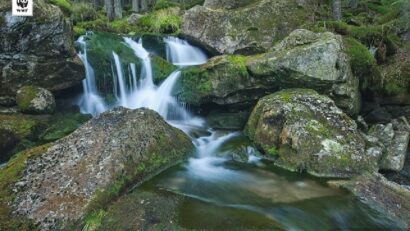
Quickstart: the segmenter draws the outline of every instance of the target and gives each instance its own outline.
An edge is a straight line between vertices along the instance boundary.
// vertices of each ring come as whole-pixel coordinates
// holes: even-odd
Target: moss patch
[[[156,33],[175,34],[179,33],[182,20],[180,15],[180,11],[179,7],[174,7],[172,8],[168,8],[155,11],[145,16],[141,17],[138,21],[138,25],[140,25],[143,31],[148,32]]]
[[[352,38],[347,37],[343,39],[346,48],[346,52],[350,59],[350,64],[352,68],[353,74],[358,77],[359,77],[360,81],[360,85],[362,90],[366,89],[370,89],[375,90],[380,89],[382,84],[381,81],[381,76],[379,68],[378,68],[376,59],[374,57],[365,46],[358,41]]]

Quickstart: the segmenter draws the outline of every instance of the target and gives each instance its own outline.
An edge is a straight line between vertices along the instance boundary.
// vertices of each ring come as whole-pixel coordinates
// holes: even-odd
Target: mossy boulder
[[[282,89],[300,87],[313,89],[332,98],[338,106],[351,115],[356,115],[359,110],[360,101],[359,84],[358,79],[352,73],[348,58],[345,52],[341,36],[330,33],[314,33],[307,30],[294,30],[289,36],[272,48],[270,52],[251,56],[229,55],[217,56],[209,60],[207,64],[182,70],[179,88],[175,93],[182,101],[192,105],[199,105],[212,103],[225,106],[230,105],[251,105],[261,97]]]
[[[131,110],[123,108],[115,108],[96,117],[83,125],[73,133],[51,144],[37,153],[34,157],[27,159],[25,152],[16,156],[17,161],[11,161],[5,168],[0,170],[0,177],[12,168],[16,168],[13,180],[9,180],[7,185],[3,185],[2,190],[9,192],[13,191],[12,201],[9,197],[3,199],[6,209],[11,212],[5,216],[29,218],[32,223],[37,225],[44,230],[63,229],[69,223],[76,222],[90,214],[97,214],[128,189],[170,166],[182,161],[191,152],[193,147],[190,138],[181,131],[168,125],[158,114],[153,111],[146,109]]]
[[[34,1],[33,7],[34,17],[12,17],[10,7],[0,8],[0,17],[4,22],[0,29],[0,96],[14,96],[19,88],[26,85],[36,85],[54,91],[65,89],[81,83],[81,81],[84,77],[84,68],[80,60],[77,56],[73,45],[71,21],[65,17],[61,10],[56,6],[46,3],[44,0]]]
[[[272,94],[261,99],[253,110],[245,128],[245,132],[261,151],[274,158],[277,166],[293,171],[305,171],[313,175],[324,177],[350,177],[368,171],[375,171],[379,156],[374,156],[367,154],[365,141],[357,129],[356,123],[337,107],[331,99],[312,90],[302,89],[289,89]]]
[[[35,116],[19,114],[0,114],[0,136],[2,137],[0,152],[0,162],[6,161],[19,149],[24,149],[26,145],[30,146],[31,141],[36,141],[39,135],[47,125],[48,116]]]
[[[224,54],[252,54],[264,52],[269,49],[274,41],[278,41],[310,19],[314,13],[311,8],[314,4],[306,1],[286,0],[266,0],[250,1],[243,0],[239,1],[205,1],[204,6],[196,6],[186,11],[183,19],[182,32],[185,36],[201,44],[213,53]]]
[[[359,81],[352,73],[345,47],[341,36],[330,33],[314,33],[307,30],[300,29],[294,31],[286,38],[272,48],[270,52],[252,59],[247,62],[247,67],[251,75],[258,78],[273,78],[273,81],[282,89],[286,88],[299,87],[314,89],[323,94],[327,95],[335,101],[336,105],[344,110],[350,115],[356,115],[359,111],[360,102]]]
[[[248,104],[263,96],[263,91],[250,91],[249,93],[245,90],[250,89],[264,88],[259,84],[255,83],[248,73],[245,65],[246,57],[244,56],[226,56],[218,56],[209,60],[208,63],[200,66],[186,68],[181,71],[181,75],[177,89],[174,93],[177,95],[180,100],[192,105],[198,106],[202,104],[213,103],[221,105],[244,104]]]
[[[16,99],[17,105],[19,110],[24,113],[35,114],[50,114],[54,112],[56,105],[55,99],[52,93],[46,89],[40,87],[32,86],[24,86],[17,91]]]

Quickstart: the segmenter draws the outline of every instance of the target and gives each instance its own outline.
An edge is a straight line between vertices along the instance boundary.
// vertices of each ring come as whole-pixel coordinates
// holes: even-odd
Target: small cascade
[[[208,59],[206,55],[198,48],[190,45],[187,41],[174,37],[168,37],[163,39],[166,44],[166,54],[167,60],[175,65],[180,66],[185,66],[200,65],[206,63]]]
[[[141,39],[137,42],[130,38],[124,37],[126,38],[123,38],[125,43],[133,50],[135,55],[142,60],[143,64],[141,72],[140,83],[141,88],[154,88],[152,69],[151,61],[149,56],[149,52],[145,50],[145,49],[142,44],[142,40]]]
[[[103,100],[99,96],[96,87],[94,71],[88,61],[87,54],[87,45],[83,36],[82,36],[76,41],[81,45],[82,51],[79,52],[78,55],[85,67],[86,78],[82,81],[84,93],[79,102],[80,109],[82,113],[88,113],[94,116],[106,110]]]
[[[116,75],[113,75],[114,81],[115,84],[114,87],[118,87],[119,88],[114,91],[116,94],[116,96],[119,101],[119,105],[126,107],[128,107],[128,99],[126,87],[126,84],[123,73],[122,66],[119,56],[114,52],[112,52],[116,69]]]

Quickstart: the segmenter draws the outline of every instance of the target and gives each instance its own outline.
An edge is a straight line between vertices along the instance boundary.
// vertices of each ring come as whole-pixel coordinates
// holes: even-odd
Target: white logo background
[[[27,7],[22,8],[22,7],[17,4],[17,1],[19,0],[11,0],[12,2],[12,15],[15,16],[32,16],[33,14],[33,0],[26,0],[27,2]]]

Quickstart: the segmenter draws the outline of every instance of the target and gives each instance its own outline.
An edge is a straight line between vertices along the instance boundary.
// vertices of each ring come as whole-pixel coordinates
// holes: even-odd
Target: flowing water
[[[165,39],[167,60],[180,67],[158,86],[154,85],[150,56],[140,40],[136,41],[130,38],[124,38],[123,42],[129,47],[142,62],[140,71],[136,70],[136,65],[131,63],[126,77],[121,58],[114,52],[112,53],[113,87],[116,102],[109,105],[104,103],[96,90],[93,71],[87,60],[86,44],[83,38],[78,39],[84,50],[78,54],[86,67],[86,80],[84,80],[84,94],[80,102],[81,111],[95,115],[115,106],[123,106],[131,109],[146,107],[156,111],[172,125],[182,130],[191,137],[197,153],[185,163],[168,170],[141,186],[145,190],[161,191],[179,195],[189,198],[179,208],[179,225],[188,229],[209,230],[270,230],[274,229],[289,230],[352,230],[362,228],[374,230],[395,230],[399,229],[395,223],[381,214],[367,207],[345,192],[328,187],[320,180],[312,177],[290,173],[275,168],[271,162],[260,159],[257,152],[240,132],[215,131],[207,127],[203,119],[191,113],[171,94],[180,76],[181,69],[187,66],[206,63],[207,57],[201,50],[178,38],[169,37]]]

